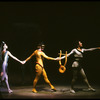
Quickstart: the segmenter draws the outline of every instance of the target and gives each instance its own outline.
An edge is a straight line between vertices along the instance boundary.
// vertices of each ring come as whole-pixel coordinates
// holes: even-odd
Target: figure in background
[[[83,68],[82,59],[83,61],[83,53],[86,51],[92,51],[98,49],[100,49],[100,47],[87,49],[82,48],[83,46],[81,41],[78,41],[77,43],[77,47],[73,49],[70,53],[67,54],[67,58],[68,57],[73,54],[74,54],[74,61],[72,65],[73,74],[73,78],[72,79],[70,92],[73,93],[75,93],[74,86],[75,82],[77,78],[77,74],[80,73],[80,74],[83,78],[84,82],[87,84],[88,88],[88,90],[95,91],[95,89],[93,89],[89,83]],[[66,57],[64,56],[60,58],[62,58],[62,59]]]

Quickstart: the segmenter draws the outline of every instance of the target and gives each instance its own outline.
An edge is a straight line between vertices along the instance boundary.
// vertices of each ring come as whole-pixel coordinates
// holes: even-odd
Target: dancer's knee
[[[74,77],[72,80],[72,82],[75,82],[77,79],[77,77]]]

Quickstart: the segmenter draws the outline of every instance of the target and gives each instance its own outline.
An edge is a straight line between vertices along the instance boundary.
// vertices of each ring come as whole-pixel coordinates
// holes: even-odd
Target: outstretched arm
[[[67,58],[68,57],[74,53],[74,49],[69,53],[67,54]],[[65,57],[66,56],[62,56],[61,59],[64,59]],[[64,55],[65,55],[65,54],[64,53]]]
[[[24,63],[25,63],[32,58],[32,56],[36,53],[33,52],[25,61],[24,59]]]
[[[13,58],[15,60],[21,63],[22,63],[19,59],[14,56],[8,51],[9,52],[7,52],[9,56]]]
[[[45,58],[49,60],[58,60],[60,58],[56,58],[48,57],[43,51],[41,55]]]
[[[85,51],[92,51],[98,49],[100,49],[100,47],[97,47],[95,48],[83,49]]]

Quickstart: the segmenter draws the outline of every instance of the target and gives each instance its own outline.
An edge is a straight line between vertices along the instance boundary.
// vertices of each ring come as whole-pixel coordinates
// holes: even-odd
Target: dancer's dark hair
[[[2,60],[2,53],[3,47],[5,43],[3,40],[0,45],[0,63]]]
[[[37,48],[44,47],[45,47],[44,43],[42,42],[40,42],[37,46]]]

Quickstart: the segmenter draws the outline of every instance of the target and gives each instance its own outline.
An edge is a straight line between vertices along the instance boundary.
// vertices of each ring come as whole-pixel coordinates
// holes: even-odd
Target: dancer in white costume
[[[83,64],[82,66],[83,53],[86,51],[92,51],[98,49],[100,49],[100,47],[87,49],[82,48],[83,46],[81,41],[78,41],[77,48],[74,48],[71,52],[67,54],[67,58],[68,57],[73,54],[74,54],[74,61],[72,65],[73,73],[73,79],[72,79],[70,92],[73,93],[75,93],[74,86],[74,84],[77,78],[77,74],[80,73],[82,76],[84,81],[87,85],[88,86],[88,90],[95,91],[95,89],[93,89],[89,83],[83,68],[82,69]],[[64,56],[60,58],[62,58],[62,59],[66,57]]]

